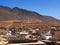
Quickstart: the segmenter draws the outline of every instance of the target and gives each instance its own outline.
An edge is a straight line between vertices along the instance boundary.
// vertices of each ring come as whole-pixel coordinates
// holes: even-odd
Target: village
[[[0,27],[0,40],[2,41],[0,42],[1,45],[3,43],[3,45],[8,44],[9,45],[11,43],[13,44],[13,43],[32,43],[33,42],[35,44],[35,42],[39,42],[38,44],[40,45],[41,43],[39,41],[41,41],[42,42],[42,45],[55,45],[55,44],[60,44],[59,42],[60,41],[60,37],[59,37],[60,36],[60,26],[52,26],[48,28],[42,28],[41,30],[40,28],[27,28],[27,27],[21,27],[17,29],[15,27],[12,27],[12,28],[5,28],[5,27]],[[53,41],[53,44],[52,44]],[[4,42],[5,42],[5,43]],[[40,43],[40,44],[39,43]]]

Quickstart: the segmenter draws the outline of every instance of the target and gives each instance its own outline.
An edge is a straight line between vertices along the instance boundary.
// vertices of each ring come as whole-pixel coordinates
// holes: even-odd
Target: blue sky
[[[0,5],[11,7],[11,8],[16,7],[22,8],[28,10],[38,12],[39,14],[46,15],[54,17],[58,19],[60,19],[60,0],[0,0]]]

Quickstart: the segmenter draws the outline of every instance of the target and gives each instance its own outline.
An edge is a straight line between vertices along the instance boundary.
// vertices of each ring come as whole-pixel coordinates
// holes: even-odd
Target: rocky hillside
[[[37,13],[37,12],[25,10],[26,9],[16,8],[18,7],[11,8],[3,6],[0,6],[0,21],[15,20],[18,20],[28,22],[45,22],[43,21],[48,22],[54,22],[58,21],[58,20],[52,17],[48,16],[44,16],[40,14]]]
[[[10,22],[9,21],[11,21],[12,20],[12,22],[26,22],[26,23],[36,23],[36,24],[38,23],[38,24],[46,24],[47,25],[48,24],[48,25],[51,25],[52,24],[52,25],[59,25],[60,26],[60,21],[58,19],[55,19],[56,18],[50,17],[50,16],[45,16],[33,11],[28,11],[29,10],[21,9],[22,8],[14,7],[14,8],[10,8],[5,6],[0,6],[0,21],[4,21],[4,22],[0,22],[0,25],[3,25],[4,24],[6,25],[6,24],[8,24],[9,26]],[[5,21],[8,21],[9,23],[6,23]],[[6,24],[5,23],[6,23]],[[12,24],[12,23],[11,24]]]

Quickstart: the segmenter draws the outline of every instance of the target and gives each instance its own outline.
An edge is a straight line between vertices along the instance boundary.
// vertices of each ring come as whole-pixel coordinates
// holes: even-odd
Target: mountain
[[[40,14],[36,13],[38,12],[30,11],[16,7],[15,8],[11,8],[3,6],[0,6],[0,18],[1,22],[3,19],[3,21],[8,20],[16,20],[26,21],[29,22],[27,21],[32,22],[40,21],[38,22],[45,21],[49,22],[52,21],[57,21],[57,19],[52,18],[48,16],[44,16]]]
[[[37,22],[49,24],[53,24],[52,23],[60,25],[58,24],[60,24],[60,20],[54,18],[50,16],[45,16],[33,11],[30,11],[23,9],[17,7],[11,8],[4,6],[0,6],[0,21],[5,21],[18,20],[22,22],[33,23]]]

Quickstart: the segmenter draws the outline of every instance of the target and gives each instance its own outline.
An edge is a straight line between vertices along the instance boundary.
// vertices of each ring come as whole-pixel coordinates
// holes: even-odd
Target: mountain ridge
[[[58,22],[58,19],[52,18],[54,17],[46,16],[45,16],[33,11],[30,11],[23,9],[17,7],[11,8],[4,6],[0,6],[0,21],[3,21],[1,20],[5,21],[6,19],[6,21],[11,20],[18,20],[28,22]]]

